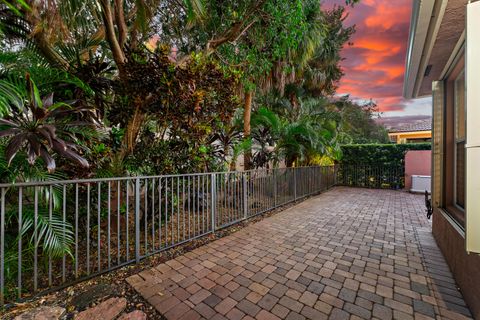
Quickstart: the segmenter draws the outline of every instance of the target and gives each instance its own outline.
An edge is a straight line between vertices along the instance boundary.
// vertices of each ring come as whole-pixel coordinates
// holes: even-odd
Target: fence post
[[[337,164],[334,164],[334,185],[336,186],[338,183],[338,175]]]
[[[140,260],[140,179],[136,177],[135,184],[135,255],[137,264]]]
[[[273,189],[274,195],[274,206],[276,209],[277,205],[277,189],[278,191],[277,182],[277,177],[276,175],[277,169],[273,169],[273,183],[274,191]]]
[[[216,211],[216,177],[215,173],[213,173],[210,175],[211,183],[211,219],[212,229],[212,233],[214,233],[216,229],[216,221],[215,217]]]
[[[297,199],[297,186],[296,167],[293,167],[294,189],[294,201],[298,200]]]
[[[247,174],[245,173],[246,172],[242,173],[242,184],[243,202],[243,209],[244,219],[247,219],[248,215],[248,195],[247,180],[245,176]]]

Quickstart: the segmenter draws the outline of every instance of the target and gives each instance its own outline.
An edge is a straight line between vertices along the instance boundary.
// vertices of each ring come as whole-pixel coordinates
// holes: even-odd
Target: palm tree
[[[293,108],[286,103],[276,105],[275,111],[265,108],[258,109],[252,117],[252,138],[254,142],[255,156],[254,156],[256,167],[268,166],[272,161],[276,166],[282,158],[288,166],[312,164],[317,157],[328,156],[337,159],[339,148],[336,139],[336,123],[333,118],[329,117],[329,113],[325,111],[326,103],[324,99],[311,99],[299,99],[297,108]],[[282,111],[281,106],[286,106]]]

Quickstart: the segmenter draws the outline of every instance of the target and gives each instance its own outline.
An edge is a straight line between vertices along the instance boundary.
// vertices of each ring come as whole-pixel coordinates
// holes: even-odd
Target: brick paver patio
[[[470,314],[430,233],[430,223],[425,217],[424,197],[398,191],[343,188],[339,187],[303,202],[284,211],[170,261],[131,277],[126,280],[162,314],[169,319],[419,319],[467,319]]]

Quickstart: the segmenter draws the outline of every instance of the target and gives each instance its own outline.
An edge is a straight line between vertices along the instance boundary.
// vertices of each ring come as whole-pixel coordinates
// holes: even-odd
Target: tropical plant
[[[213,149],[213,153],[217,158],[222,160],[227,166],[229,163],[234,165],[236,158],[236,156],[234,160],[234,155],[239,156],[234,151],[237,146],[243,141],[243,136],[241,131],[238,126],[232,125],[228,125],[221,128],[211,136],[209,143],[211,144]],[[237,151],[240,152],[240,150]]]
[[[39,157],[43,160],[49,172],[53,172],[57,166],[52,152],[75,162],[81,166],[88,168],[89,164],[78,152],[77,137],[69,128],[85,124],[74,121],[73,117],[74,113],[88,112],[88,110],[73,107],[65,102],[54,102],[54,94],[52,93],[42,98],[36,85],[27,73],[25,85],[12,83],[5,80],[0,80],[0,109],[8,110],[6,116],[0,120],[0,137],[10,137],[5,150],[6,162],[10,164],[19,151],[25,150],[28,156],[28,162],[33,165]]]
[[[22,268],[24,273],[33,272],[33,266],[34,248],[37,248],[39,263],[46,263],[49,258],[53,260],[66,256],[71,256],[73,243],[73,228],[70,222],[62,217],[62,205],[64,198],[62,187],[53,184],[52,187],[44,186],[35,188],[27,187],[22,187],[22,215],[20,224],[19,209],[19,189],[14,187],[4,189],[5,193],[5,242],[4,263],[5,277],[7,285],[17,279],[18,265],[18,243],[21,242]],[[38,161],[32,165],[28,163],[27,155],[23,153],[17,154],[8,166],[5,156],[6,141],[0,141],[0,172],[1,182],[6,183],[21,181],[41,181],[50,182],[65,179],[65,175],[61,172],[48,173]],[[35,206],[35,194],[36,192],[38,201]]]
[[[297,108],[293,108],[289,105],[286,110],[278,109],[278,104],[275,111],[263,107],[256,111],[252,117],[252,125],[253,125],[252,136],[255,150],[254,161],[256,167],[270,166],[270,162],[275,165],[283,158],[287,166],[313,164],[316,160],[325,156],[332,158],[339,158],[339,151],[336,139],[336,123],[327,117],[326,113],[322,112],[324,104],[323,100],[318,101],[314,99],[310,99],[306,103],[301,100]]]

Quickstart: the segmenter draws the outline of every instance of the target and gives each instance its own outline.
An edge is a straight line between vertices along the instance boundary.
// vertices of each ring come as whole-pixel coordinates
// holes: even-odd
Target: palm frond
[[[33,210],[25,210],[24,215],[24,220],[21,232],[22,236],[32,233],[36,234],[36,243],[33,236],[30,237],[30,242],[34,245],[42,248],[45,253],[55,258],[61,257],[64,255],[71,255],[71,248],[73,244],[73,228],[71,224],[65,221],[56,213],[51,215],[43,208],[38,208],[37,221],[37,225],[35,229],[35,215]]]
[[[194,25],[196,23],[201,23],[205,20],[206,16],[205,5],[204,0],[183,0],[184,4],[186,7],[186,11],[187,21],[190,27]]]

